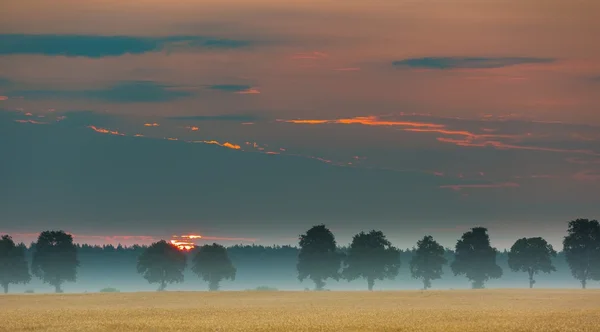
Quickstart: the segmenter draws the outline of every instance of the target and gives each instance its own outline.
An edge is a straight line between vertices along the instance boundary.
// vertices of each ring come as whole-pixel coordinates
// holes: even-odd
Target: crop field
[[[503,331],[600,331],[600,290],[538,290],[520,289],[513,290],[378,291],[370,292],[290,292],[285,291],[199,292],[115,293],[37,295],[33,294],[0,296],[0,331],[287,331],[457,331]]]

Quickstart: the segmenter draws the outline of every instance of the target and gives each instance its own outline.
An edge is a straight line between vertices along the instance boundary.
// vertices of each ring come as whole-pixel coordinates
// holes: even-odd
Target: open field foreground
[[[330,331],[503,331],[600,331],[600,290],[521,290],[476,290],[364,292],[188,292],[85,294],[33,295],[0,295],[0,330],[5,331]]]

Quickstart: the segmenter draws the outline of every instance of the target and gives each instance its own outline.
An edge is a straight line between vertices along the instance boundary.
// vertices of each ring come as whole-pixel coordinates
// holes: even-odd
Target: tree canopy
[[[444,257],[445,251],[444,247],[434,240],[432,236],[426,236],[417,242],[417,247],[410,262],[410,271],[413,278],[422,280],[424,285],[424,289],[427,289],[431,287],[431,280],[440,279],[443,273],[442,269],[447,263],[447,259]]]
[[[208,282],[210,291],[218,291],[220,282],[225,279],[235,280],[237,270],[233,265],[228,255],[225,246],[214,243],[211,245],[205,245],[199,248],[198,252],[193,259],[192,271],[202,279],[207,282]]]
[[[563,243],[565,255],[573,277],[580,281],[583,288],[586,288],[587,280],[600,280],[600,225],[597,220],[577,219],[570,222],[568,226],[568,235],[564,238]]]
[[[3,235],[0,239],[0,284],[3,287],[4,293],[8,293],[9,284],[28,283],[31,279],[27,262],[25,256],[26,247],[22,243],[17,246],[9,235]]]
[[[472,289],[483,288],[486,281],[490,279],[496,279],[502,277],[502,269],[496,263],[496,258],[497,250],[491,247],[487,229],[482,227],[476,227],[463,234],[461,238],[457,242],[455,250],[455,258],[451,265],[451,269],[455,275],[463,275],[472,282]]]
[[[63,231],[43,231],[39,236],[35,245],[35,249],[32,260],[32,273],[37,277],[43,280],[44,282],[54,286],[57,293],[62,293],[61,285],[65,282],[75,282],[77,278],[77,269],[79,266],[79,261],[77,257],[77,248],[74,244],[72,235],[68,234]]]
[[[515,272],[527,272],[529,277],[529,287],[532,288],[535,283],[534,275],[540,272],[549,273],[557,270],[552,263],[552,258],[558,254],[548,242],[539,236],[534,238],[523,238],[516,241],[511,248],[508,254],[508,264],[510,269]]]
[[[137,271],[150,283],[159,283],[159,291],[166,290],[167,284],[176,283],[184,282],[184,270],[186,266],[186,257],[183,252],[173,245],[163,240],[151,244],[138,258]]]
[[[361,278],[367,279],[368,289],[372,290],[376,280],[393,279],[398,275],[400,266],[400,251],[396,248],[392,246],[381,231],[372,230],[368,233],[362,232],[354,236],[345,259],[345,266],[343,272],[344,277],[349,281]]]
[[[299,242],[300,250],[298,256],[297,270],[298,272],[298,279],[302,281],[307,278],[311,279],[315,284],[315,290],[322,290],[325,284],[326,279],[331,278],[338,281],[340,276],[340,271],[343,255],[337,250],[335,238],[332,232],[324,225],[318,225],[311,228],[304,234],[300,235]]]

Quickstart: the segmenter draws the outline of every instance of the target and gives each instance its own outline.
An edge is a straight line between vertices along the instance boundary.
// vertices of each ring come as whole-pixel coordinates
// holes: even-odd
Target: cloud
[[[444,128],[444,125],[440,124],[427,123],[408,121],[402,121],[382,120],[376,116],[363,116],[365,117],[344,118],[329,120],[300,119],[294,120],[285,120],[279,119],[276,121],[281,122],[297,124],[313,124],[311,125],[320,124],[357,124],[371,126],[401,126],[414,127],[437,128]]]
[[[217,85],[212,85],[208,86],[208,89],[213,90],[243,94],[259,94],[260,92],[259,90],[251,86],[247,85],[225,84],[221,84]]]
[[[225,115],[208,115],[186,116],[177,116],[167,117],[166,119],[170,120],[193,121],[223,121],[246,122],[250,122],[260,120],[260,117],[254,115],[246,114],[227,114]]]
[[[0,101],[8,100],[8,97],[6,96],[0,96]]]
[[[181,98],[192,96],[194,92],[179,90],[177,86],[166,85],[150,81],[121,81],[107,87],[94,89],[70,90],[55,90],[51,89],[45,90],[18,90],[11,93],[22,96],[27,99],[76,99],[95,100],[116,103],[160,102],[166,102]]]
[[[141,54],[151,52],[157,52],[165,50],[171,51],[179,49],[232,49],[244,47],[251,45],[252,41],[216,38],[201,36],[179,36],[157,37],[122,36],[82,35],[63,35],[49,34],[41,35],[19,34],[0,34],[0,55],[39,54],[37,55],[101,58],[101,57],[120,56],[127,54]]]
[[[443,185],[439,187],[442,188],[448,188],[457,191],[459,191],[463,189],[475,189],[498,188],[507,188],[520,187],[519,184],[512,182],[508,182],[504,183],[500,183],[480,184],[469,184],[447,185]]]
[[[420,58],[411,58],[395,61],[392,64],[397,67],[413,68],[434,69],[446,70],[449,69],[484,69],[497,68],[525,64],[530,64],[549,63],[554,61],[554,59],[548,58],[524,57],[424,57]]]

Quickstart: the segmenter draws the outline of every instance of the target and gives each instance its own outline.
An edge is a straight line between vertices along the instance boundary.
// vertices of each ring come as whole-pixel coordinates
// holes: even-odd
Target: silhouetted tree
[[[336,242],[334,236],[330,230],[323,225],[317,225],[308,230],[306,233],[301,235],[299,239],[300,251],[298,255],[297,272],[298,270],[298,279],[302,281],[307,278],[311,279],[315,284],[315,290],[322,290],[325,285],[325,280],[331,278],[337,281],[340,276],[340,271],[343,255],[337,251]]]
[[[568,223],[568,234],[563,241],[564,251],[566,255],[566,259],[572,274],[575,278],[581,282],[582,288],[586,288],[587,280],[600,280],[600,225],[598,221],[585,219],[577,219]]]
[[[138,258],[137,265],[137,271],[150,283],[159,283],[158,291],[165,291],[167,284],[184,282],[184,277],[183,272],[186,266],[186,257],[184,253],[175,246],[161,239],[160,241],[153,243],[147,248],[142,253]]]
[[[9,235],[3,235],[0,239],[0,284],[3,288],[5,294],[8,293],[9,284],[28,283],[31,279],[27,262],[25,256],[26,247],[22,243],[17,246]]]
[[[444,256],[446,250],[430,236],[426,236],[417,242],[417,248],[410,262],[410,270],[413,278],[422,280],[424,285],[424,289],[427,289],[431,287],[431,280],[440,279],[443,273],[442,268],[448,262]]]
[[[77,256],[77,248],[73,243],[73,237],[63,231],[43,231],[39,236],[35,245],[35,249],[32,260],[32,270],[33,274],[47,283],[55,287],[56,293],[62,293],[61,285],[66,281],[75,282],[77,277],[77,267],[79,267],[79,262]]]
[[[233,265],[227,253],[226,248],[218,244],[214,243],[210,245],[201,246],[193,259],[192,271],[205,281],[209,283],[209,291],[218,291],[220,281],[224,279],[235,280],[237,270]]]
[[[511,248],[508,254],[508,264],[510,269],[515,272],[527,272],[529,277],[529,285],[531,289],[535,283],[534,275],[540,272],[549,273],[557,270],[552,263],[552,258],[558,254],[548,242],[539,236],[534,238],[523,238],[516,241]]]
[[[394,279],[398,274],[400,266],[400,251],[396,248],[392,246],[381,231],[372,230],[368,233],[362,232],[354,236],[345,260],[345,267],[342,273],[349,282],[358,278],[363,278],[367,279],[369,291],[373,289],[375,280]]]
[[[457,241],[455,252],[455,259],[450,266],[455,275],[463,275],[471,281],[474,289],[484,288],[484,284],[487,280],[500,278],[502,275],[502,269],[496,263],[496,258],[497,250],[491,247],[487,229],[482,227],[476,227],[462,235],[461,239]]]

